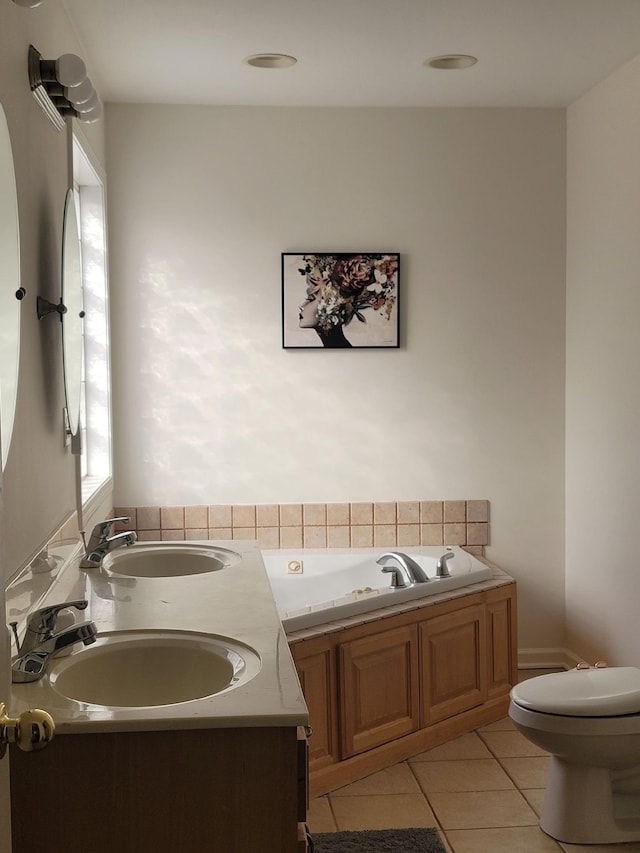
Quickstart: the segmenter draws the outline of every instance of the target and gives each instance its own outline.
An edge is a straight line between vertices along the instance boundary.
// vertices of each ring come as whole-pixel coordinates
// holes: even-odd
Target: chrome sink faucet
[[[112,535],[114,525],[118,523],[126,523],[130,522],[130,517],[118,517],[116,518],[108,519],[95,525],[89,539],[88,545],[85,541],[85,554],[80,563],[80,568],[96,568],[100,567],[105,556],[110,552],[119,547],[132,545],[138,540],[135,531],[127,531]]]
[[[390,562],[395,561],[405,572],[410,583],[425,583],[429,581],[428,576],[422,568],[415,560],[405,553],[395,552],[385,552],[376,560],[377,564],[385,566]],[[405,585],[397,582],[397,574],[392,580],[392,586],[400,587]],[[391,570],[383,568],[383,572]]]
[[[96,641],[97,629],[92,621],[79,622],[56,633],[56,625],[59,612],[64,609],[74,607],[79,610],[85,610],[88,604],[87,600],[77,600],[49,606],[35,611],[29,615],[25,634],[21,645],[18,637],[16,623],[11,623],[19,656],[12,665],[12,681],[21,683],[39,680],[44,675],[49,658],[58,651],[78,642],[88,645]]]

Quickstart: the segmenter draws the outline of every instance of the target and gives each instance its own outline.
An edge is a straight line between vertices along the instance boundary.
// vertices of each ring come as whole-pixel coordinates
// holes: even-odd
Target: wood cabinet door
[[[510,585],[487,592],[487,631],[488,653],[488,696],[501,695],[507,692],[517,681],[517,625],[515,585]]]
[[[343,758],[362,752],[417,730],[419,723],[418,651],[417,625],[408,625],[341,644],[339,650],[339,674],[341,717],[341,752]]]
[[[291,645],[291,650],[309,714],[309,723],[313,732],[308,739],[310,769],[316,769],[338,760],[337,718],[338,714],[336,688],[335,645],[327,642],[322,637],[319,641],[313,640]]]
[[[427,725],[444,719],[483,703],[487,697],[486,656],[487,650],[485,608],[484,604],[478,604],[432,618],[420,624],[422,703],[422,724]]]

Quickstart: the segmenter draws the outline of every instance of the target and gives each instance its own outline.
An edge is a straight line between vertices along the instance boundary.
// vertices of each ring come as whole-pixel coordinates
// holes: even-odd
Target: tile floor
[[[448,850],[452,853],[495,853],[500,850],[515,853],[575,853],[582,851],[593,853],[640,853],[640,842],[621,845],[577,845],[556,842],[539,828],[538,821],[543,797],[548,761],[547,754],[524,738],[508,717],[313,800],[310,805],[308,823],[311,832],[433,826],[438,828]],[[528,678],[532,672],[521,674]]]

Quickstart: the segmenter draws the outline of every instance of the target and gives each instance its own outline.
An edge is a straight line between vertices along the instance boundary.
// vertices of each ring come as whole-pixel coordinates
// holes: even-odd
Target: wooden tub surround
[[[493,579],[451,593],[378,610],[360,616],[291,633],[288,640],[308,708],[312,734],[309,739],[310,795],[316,797],[503,717],[507,712],[510,688],[517,680],[517,606],[515,581],[492,564]]]

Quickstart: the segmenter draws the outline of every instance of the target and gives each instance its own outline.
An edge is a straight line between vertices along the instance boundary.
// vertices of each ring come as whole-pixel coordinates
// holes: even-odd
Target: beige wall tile
[[[303,525],[317,527],[326,525],[326,504],[319,503],[303,504]]]
[[[420,529],[421,545],[443,545],[443,524],[421,524]]]
[[[326,527],[322,526],[305,526],[303,529],[303,543],[305,548],[326,548],[327,544]]]
[[[185,533],[184,529],[162,529],[161,533],[161,537],[162,541],[184,541],[185,537]]]
[[[464,546],[465,551],[466,551],[474,556],[479,557],[484,556],[484,546],[472,545],[468,544]]]
[[[184,507],[180,506],[174,506],[170,507],[160,507],[160,526],[162,530],[184,530],[185,524],[184,511]]]
[[[399,524],[397,528],[397,544],[405,546],[418,546],[421,544],[420,539],[420,525],[416,523],[417,524]]]
[[[466,526],[466,543],[469,545],[488,545],[489,528],[487,523],[468,523]]]
[[[213,505],[209,507],[209,520],[208,524],[209,528],[232,528],[232,511],[230,505]]]
[[[128,529],[137,529],[138,524],[137,517],[137,507],[118,507],[113,509],[113,517],[127,517],[131,520],[125,524],[120,524],[115,526],[114,529],[123,530]],[[64,526],[64,527],[72,521],[71,518]],[[76,527],[77,525],[77,518],[76,520]]]
[[[194,529],[203,529],[208,527],[208,506],[186,506],[184,511],[185,519],[185,528]]]
[[[260,547],[267,549],[278,549],[280,546],[280,532],[279,527],[262,527],[258,526],[256,530],[256,537]]]
[[[350,507],[348,503],[330,503],[326,505],[327,513],[327,525],[337,526],[340,525],[350,525]]]
[[[462,500],[458,500],[454,501],[444,501],[444,523],[462,523],[466,522],[466,502]]]
[[[137,533],[138,537],[138,541],[161,541],[161,532],[159,529],[149,530],[144,529],[143,531],[139,529]]]
[[[397,510],[395,502],[376,502],[374,505],[374,516],[373,514],[374,525],[395,525],[397,518]]]
[[[396,527],[395,524],[375,524],[373,530],[373,538],[374,546],[383,548],[388,547],[394,547],[397,543]]]
[[[279,517],[279,508],[277,504],[272,504],[264,505],[256,505],[256,523],[257,527],[278,527],[280,522]]]
[[[280,528],[280,548],[301,548],[303,543],[302,532],[302,526],[288,526]]]
[[[462,523],[444,523],[444,543],[447,545],[464,545],[466,542],[466,525]]]
[[[244,528],[255,527],[256,523],[256,510],[255,505],[232,505],[232,527]]]
[[[467,506],[467,522],[489,522],[489,501],[485,500],[470,500],[466,502]]]
[[[209,528],[208,533],[208,538],[211,540],[232,540],[232,527],[216,527],[214,528]]]
[[[422,524],[440,524],[443,520],[443,501],[424,501],[420,503],[420,516]]]
[[[327,529],[327,547],[332,548],[350,548],[350,528],[347,526],[329,526]]]
[[[420,503],[417,501],[405,501],[397,503],[397,519],[399,524],[418,524],[420,521]]]
[[[232,538],[235,540],[255,540],[256,536],[256,527],[232,527]]]
[[[208,528],[186,528],[185,531],[185,540],[207,540],[209,537]]]
[[[373,547],[373,525],[351,525],[351,547]]]
[[[373,523],[373,503],[366,503],[360,502],[358,503],[351,503],[350,507],[351,515],[351,525],[369,525]]]
[[[302,525],[302,504],[282,504],[279,506],[280,516],[280,526],[292,526],[294,527]]]
[[[145,530],[160,530],[160,508],[158,507],[143,506],[137,508],[136,517],[138,531]]]

